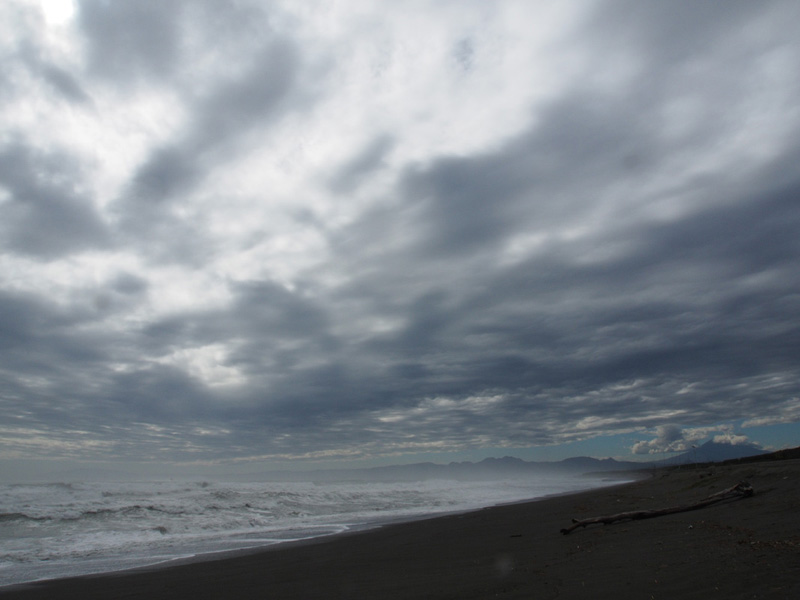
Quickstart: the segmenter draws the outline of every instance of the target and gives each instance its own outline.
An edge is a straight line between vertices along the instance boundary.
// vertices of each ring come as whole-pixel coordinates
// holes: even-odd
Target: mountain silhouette
[[[662,460],[649,463],[651,465],[656,465],[660,466],[669,465],[717,462],[750,457],[769,453],[753,444],[734,444],[715,442],[712,440],[691,449],[681,454]]]

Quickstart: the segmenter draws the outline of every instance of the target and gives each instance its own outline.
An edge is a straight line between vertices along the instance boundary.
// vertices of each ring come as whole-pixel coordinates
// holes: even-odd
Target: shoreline
[[[173,554],[113,558],[96,556],[86,564],[75,563],[71,573],[69,565],[62,566],[57,570],[27,579],[0,583],[0,594],[5,590],[53,581],[89,577],[122,575],[143,571],[149,571],[197,562],[211,561],[252,554],[303,543],[313,543],[333,537],[353,534],[393,525],[468,513],[498,506],[533,502],[548,498],[615,486],[634,481],[640,477],[628,476],[586,478],[582,487],[525,498],[498,501],[492,504],[432,509],[428,512],[373,515],[366,520],[344,521],[332,521],[327,525],[296,529],[297,536],[279,536],[271,540],[253,540],[249,543],[240,542],[227,548],[201,549],[186,548],[181,552]],[[48,561],[41,565],[46,569],[52,566]],[[273,532],[267,532],[265,537],[270,537]],[[103,563],[96,565],[98,557]]]
[[[800,459],[736,465],[716,465],[660,471],[647,479],[442,516],[434,516],[229,553],[211,558],[206,555],[122,571],[64,579],[54,579],[0,588],[0,599],[12,599],[173,598],[287,599],[314,598],[546,598],[800,598]],[[633,510],[656,509],[696,501],[746,478],[757,491],[753,497],[692,511],[645,520],[587,527],[564,536],[559,532],[575,518],[587,518]]]

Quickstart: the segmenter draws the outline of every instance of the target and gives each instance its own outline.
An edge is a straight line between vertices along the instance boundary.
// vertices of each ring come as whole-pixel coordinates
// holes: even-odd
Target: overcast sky
[[[591,440],[594,455],[645,455],[711,439],[779,445],[800,440],[800,52],[799,2],[609,0],[557,2],[460,0],[200,1],[4,0],[0,13],[0,460],[50,459],[307,465],[351,460],[401,462],[422,456],[526,455],[529,450]]]

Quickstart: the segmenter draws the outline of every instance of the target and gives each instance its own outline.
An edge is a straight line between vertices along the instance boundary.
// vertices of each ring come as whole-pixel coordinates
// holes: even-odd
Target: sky
[[[573,454],[655,459],[711,439],[777,448],[800,445],[800,37],[800,3],[788,1],[525,0],[124,1],[5,0],[0,5],[0,466],[7,473],[72,465],[131,464],[218,469],[368,465],[509,455],[554,460]]]

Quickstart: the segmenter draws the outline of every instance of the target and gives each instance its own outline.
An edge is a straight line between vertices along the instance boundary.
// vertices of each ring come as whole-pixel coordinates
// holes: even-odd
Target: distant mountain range
[[[701,445],[686,452],[664,460],[656,461],[656,464],[666,465],[717,462],[745,458],[770,453],[752,444],[740,444],[734,445],[709,441]]]
[[[256,479],[267,481],[309,481],[322,482],[345,481],[382,482],[395,481],[416,481],[432,479],[475,480],[488,480],[552,474],[564,474],[573,475],[649,469],[666,466],[699,463],[718,462],[760,455],[768,453],[752,444],[731,445],[710,441],[689,451],[663,460],[639,462],[629,461],[618,461],[612,458],[602,459],[587,457],[575,457],[553,462],[525,461],[515,457],[488,458],[476,463],[470,462],[452,462],[448,464],[420,463],[359,469],[323,470],[308,472],[297,472],[285,471],[265,473]]]
[[[418,481],[434,479],[445,479],[467,481],[484,481],[552,475],[588,475],[609,477],[611,473],[635,470],[646,470],[660,467],[699,463],[720,462],[732,460],[752,460],[762,457],[769,460],[768,453],[754,445],[748,444],[731,445],[710,441],[689,451],[663,460],[638,462],[630,461],[619,461],[612,458],[600,459],[583,456],[548,462],[527,461],[508,456],[501,458],[487,458],[478,462],[452,462],[448,464],[422,463],[369,468],[304,471],[272,471],[257,473],[248,472],[230,473],[223,479],[235,481],[287,482],[300,481],[323,483],[340,482],[377,482]],[[59,481],[135,481],[149,478],[143,475],[116,471],[92,469],[78,469],[65,472],[61,471],[46,480]],[[800,457],[800,448],[775,452],[776,458]],[[206,475],[200,473],[187,476],[192,479],[205,479]]]

